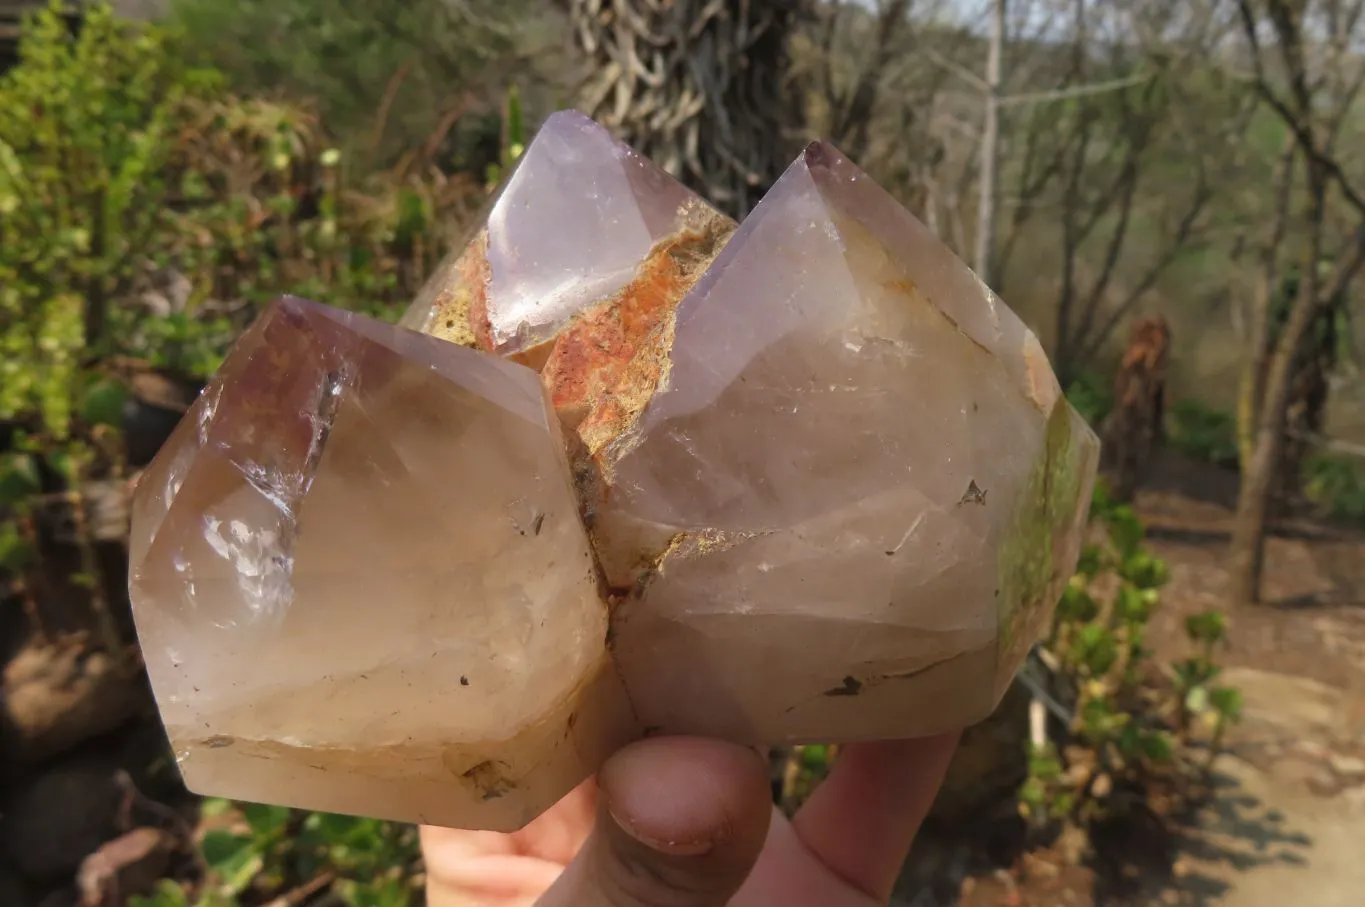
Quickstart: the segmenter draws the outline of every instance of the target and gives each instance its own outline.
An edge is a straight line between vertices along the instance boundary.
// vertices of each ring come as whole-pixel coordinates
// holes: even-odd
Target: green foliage
[[[269,903],[292,892],[329,890],[340,903],[353,907],[406,907],[420,902],[420,881],[414,872],[419,856],[416,828],[377,820],[295,811],[280,807],[208,799],[201,810],[209,827],[198,844],[205,875],[193,883],[163,879],[154,895],[132,899],[129,907],[240,907],[247,904]]]
[[[1198,459],[1224,467],[1236,467],[1239,461],[1236,440],[1236,420],[1232,414],[1211,408],[1192,400],[1180,400],[1170,407],[1166,422],[1167,435],[1172,446]]]
[[[121,402],[109,380],[110,357],[131,357],[145,368],[198,380],[214,371],[234,336],[269,299],[288,292],[379,315],[395,315],[436,263],[480,193],[476,181],[435,171],[417,157],[396,171],[357,171],[344,183],[345,157],[331,146],[315,117],[300,106],[231,94],[221,73],[187,64],[183,36],[175,30],[120,21],[105,4],[91,4],[77,36],[71,33],[56,1],[26,22],[18,64],[0,79],[0,420],[20,423],[34,442],[54,449],[119,421]],[[173,301],[157,288],[170,279],[188,288]]]
[[[1220,749],[1226,728],[1240,717],[1240,697],[1235,690],[1217,684],[1216,651],[1226,637],[1226,616],[1216,611],[1189,616],[1185,628],[1194,654],[1163,669],[1146,645],[1148,623],[1160,603],[1160,590],[1169,577],[1166,565],[1145,547],[1143,526],[1130,506],[1114,503],[1102,486],[1095,493],[1091,523],[1102,538],[1082,550],[1077,571],[1062,596],[1044,652],[1060,683],[1059,698],[1072,704],[1073,716],[1061,746],[1051,741],[1030,751],[1029,773],[1018,794],[1020,811],[1033,822],[1088,821],[1125,809],[1158,776],[1187,781],[1205,774]]]
[[[1101,373],[1093,370],[1082,371],[1075,377],[1067,388],[1066,395],[1070,402],[1089,424],[1096,427],[1100,426],[1113,407],[1113,394],[1112,381]]]
[[[1334,516],[1343,519],[1365,524],[1365,467],[1361,461],[1327,455],[1312,456],[1305,464],[1304,489],[1307,496]]]
[[[240,90],[256,94],[310,99],[348,152],[372,163],[391,164],[409,150],[445,136],[461,158],[450,162],[457,167],[478,171],[495,159],[497,132],[481,137],[483,123],[460,115],[471,106],[471,99],[513,76],[512,59],[524,40],[525,23],[543,11],[527,0],[418,0],[402,3],[374,3],[369,0],[172,0],[173,17],[187,34],[192,53],[226,73]]]
[[[109,297],[129,287],[139,263],[135,255],[164,225],[164,175],[169,164],[177,111],[186,99],[209,84],[209,77],[180,65],[170,51],[171,35],[153,30],[133,30],[117,20],[106,5],[91,6],[78,37],[72,38],[56,1],[29,21],[20,49],[20,63],[0,79],[0,317],[0,419],[36,411],[45,430],[59,439],[69,433],[81,359],[103,348]]]

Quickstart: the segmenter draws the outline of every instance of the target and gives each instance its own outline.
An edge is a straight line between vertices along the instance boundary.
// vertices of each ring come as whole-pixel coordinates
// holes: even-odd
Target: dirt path
[[[1181,834],[1173,879],[1150,903],[1211,907],[1360,907],[1365,904],[1365,533],[1308,519],[1287,521],[1268,543],[1263,606],[1232,611],[1224,680],[1243,691],[1245,719],[1231,737],[1229,754],[1220,763],[1218,793],[1194,826]],[[1184,647],[1183,620],[1190,613],[1224,606],[1228,577],[1224,563],[1237,477],[1169,455],[1137,503],[1154,549],[1171,567],[1171,578],[1151,629],[1153,646],[1161,657],[1176,657]]]
[[[1173,880],[1150,902],[1187,907],[1280,907],[1291,903],[1308,907],[1359,907],[1365,903],[1365,720],[1352,725],[1348,719],[1355,713],[1365,719],[1365,699],[1309,679],[1249,668],[1229,669],[1226,680],[1244,691],[1247,718],[1234,737],[1232,751],[1219,762],[1218,795],[1180,839]]]

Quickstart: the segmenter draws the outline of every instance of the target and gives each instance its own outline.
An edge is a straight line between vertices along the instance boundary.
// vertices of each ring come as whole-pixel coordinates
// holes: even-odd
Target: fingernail
[[[680,841],[663,839],[645,832],[628,820],[623,817],[608,803],[606,808],[613,821],[629,836],[644,845],[658,852],[675,856],[701,856],[711,851],[714,847],[714,841],[708,838],[689,841]]]

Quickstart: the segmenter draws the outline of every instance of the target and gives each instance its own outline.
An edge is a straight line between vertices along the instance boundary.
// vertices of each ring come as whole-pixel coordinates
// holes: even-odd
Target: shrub
[[[1319,455],[1310,458],[1305,464],[1304,489],[1308,498],[1337,518],[1365,524],[1365,465],[1360,461],[1338,456]]]
[[[1166,565],[1143,545],[1143,527],[1130,506],[1114,504],[1101,487],[1096,493],[1091,518],[1101,540],[1085,547],[1076,572],[1059,602],[1050,636],[1042,648],[1043,660],[1054,670],[1055,698],[1069,708],[1069,720],[1060,741],[1030,750],[1029,775],[1019,791],[1020,812],[1037,823],[1057,821],[1087,823],[1131,810],[1158,783],[1190,797],[1201,795],[1209,768],[1221,748],[1226,728],[1240,717],[1240,694],[1219,683],[1215,655],[1226,634],[1226,617],[1217,611],[1194,615],[1185,623],[1193,654],[1170,665],[1158,665],[1146,643],[1147,628],[1167,578]]]
[[[1172,446],[1196,458],[1219,466],[1235,468],[1239,462],[1236,441],[1236,422],[1232,414],[1211,408],[1192,400],[1179,400],[1169,408],[1166,423],[1167,435]]]
[[[238,907],[245,904],[300,903],[309,896],[329,889],[335,901],[353,907],[406,907],[421,901],[422,878],[416,871],[420,855],[415,827],[375,820],[290,810],[286,808],[213,799],[205,802],[202,811],[209,827],[196,847],[203,875],[191,882],[163,879],[152,896],[131,898],[129,907]]]
[[[345,150],[373,164],[387,165],[433,137],[448,150],[451,165],[475,171],[496,160],[499,128],[496,117],[463,116],[496,86],[534,70],[539,56],[525,55],[529,27],[546,12],[544,5],[522,0],[419,0],[403,3],[374,3],[369,0],[172,0],[173,17],[188,35],[188,46],[196,56],[227,73],[239,90],[262,95],[312,99]]]
[[[1113,407],[1113,382],[1102,374],[1094,371],[1084,371],[1071,382],[1066,391],[1067,398],[1080,414],[1092,426],[1098,429]]]
[[[182,37],[173,30],[118,21],[106,4],[91,5],[79,35],[73,37],[54,4],[31,19],[22,38],[20,63],[0,80],[0,377],[0,418],[56,443],[90,428],[77,423],[87,396],[104,392],[108,357],[121,354],[187,377],[203,377],[215,368],[227,345],[263,302],[286,291],[377,314],[391,314],[416,291],[481,193],[478,180],[442,174],[419,156],[383,173],[352,168],[352,180],[342,181],[348,163],[330,144],[315,116],[302,106],[231,95],[221,74],[185,63]],[[184,289],[163,293],[167,282]]]

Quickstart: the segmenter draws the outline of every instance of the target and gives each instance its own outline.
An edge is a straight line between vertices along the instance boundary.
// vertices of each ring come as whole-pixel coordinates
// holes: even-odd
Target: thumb
[[[724,907],[745,880],[762,850],[772,813],[767,764],[755,751],[730,743],[695,738],[667,737],[643,740],[619,751],[599,770],[599,810],[593,832],[571,864],[537,903],[537,907]]]

